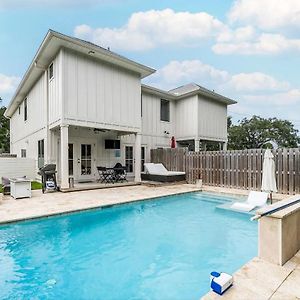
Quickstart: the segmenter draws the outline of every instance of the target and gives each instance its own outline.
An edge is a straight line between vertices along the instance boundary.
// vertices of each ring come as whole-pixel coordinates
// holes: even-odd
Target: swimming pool
[[[257,254],[257,223],[249,221],[249,216],[217,209],[216,206],[232,198],[208,193],[188,193],[179,195],[115,206],[108,208],[0,226],[0,299],[86,299],[125,300],[130,299],[197,300],[209,290],[209,275],[212,270],[233,272]]]

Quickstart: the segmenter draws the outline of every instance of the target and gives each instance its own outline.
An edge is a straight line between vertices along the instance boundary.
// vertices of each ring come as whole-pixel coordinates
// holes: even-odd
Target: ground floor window
[[[91,166],[92,160],[91,153],[92,149],[91,148],[91,144],[81,144],[81,175],[91,175]]]
[[[73,144],[68,144],[68,165],[69,175],[72,176],[74,175],[74,157]]]
[[[133,171],[133,146],[126,146],[125,149],[125,163],[126,169],[128,173],[132,173]]]
[[[141,171],[144,172],[144,168],[145,158],[145,147],[141,147]]]
[[[44,138],[43,140],[39,140],[38,143],[38,167],[40,168],[44,166]]]

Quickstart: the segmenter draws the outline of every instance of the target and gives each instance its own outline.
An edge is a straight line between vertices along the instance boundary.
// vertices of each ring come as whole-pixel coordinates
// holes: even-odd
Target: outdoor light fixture
[[[87,54],[91,55],[95,54],[95,52],[91,50],[87,52],[89,53]]]

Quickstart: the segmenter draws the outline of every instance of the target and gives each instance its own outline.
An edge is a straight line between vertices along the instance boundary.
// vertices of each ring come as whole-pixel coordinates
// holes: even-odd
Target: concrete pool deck
[[[43,217],[72,212],[125,203],[159,197],[201,190],[194,185],[184,184],[172,185],[164,185],[156,187],[144,185],[118,187],[114,188],[92,190],[67,193],[48,193],[42,194],[41,190],[32,191],[32,198],[25,198],[16,200],[9,196],[3,196],[2,201],[0,197],[0,224],[14,222],[23,220]]]
[[[241,299],[246,300],[250,300],[254,299],[259,300],[264,300],[268,299],[273,300],[292,300],[300,299],[300,250],[294,257],[283,266],[276,265],[265,261],[256,257],[246,264],[234,274],[234,285],[226,292],[221,297],[214,292],[210,292],[200,299],[204,300],[219,300],[217,299],[232,300]]]

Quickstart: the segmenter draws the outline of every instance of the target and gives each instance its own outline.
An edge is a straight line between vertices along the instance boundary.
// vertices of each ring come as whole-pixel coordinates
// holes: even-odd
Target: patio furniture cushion
[[[179,175],[185,175],[185,172],[173,171],[169,171],[165,168],[163,164],[159,163],[145,163],[144,165],[145,169],[145,173],[147,174],[158,175],[172,176]]]

